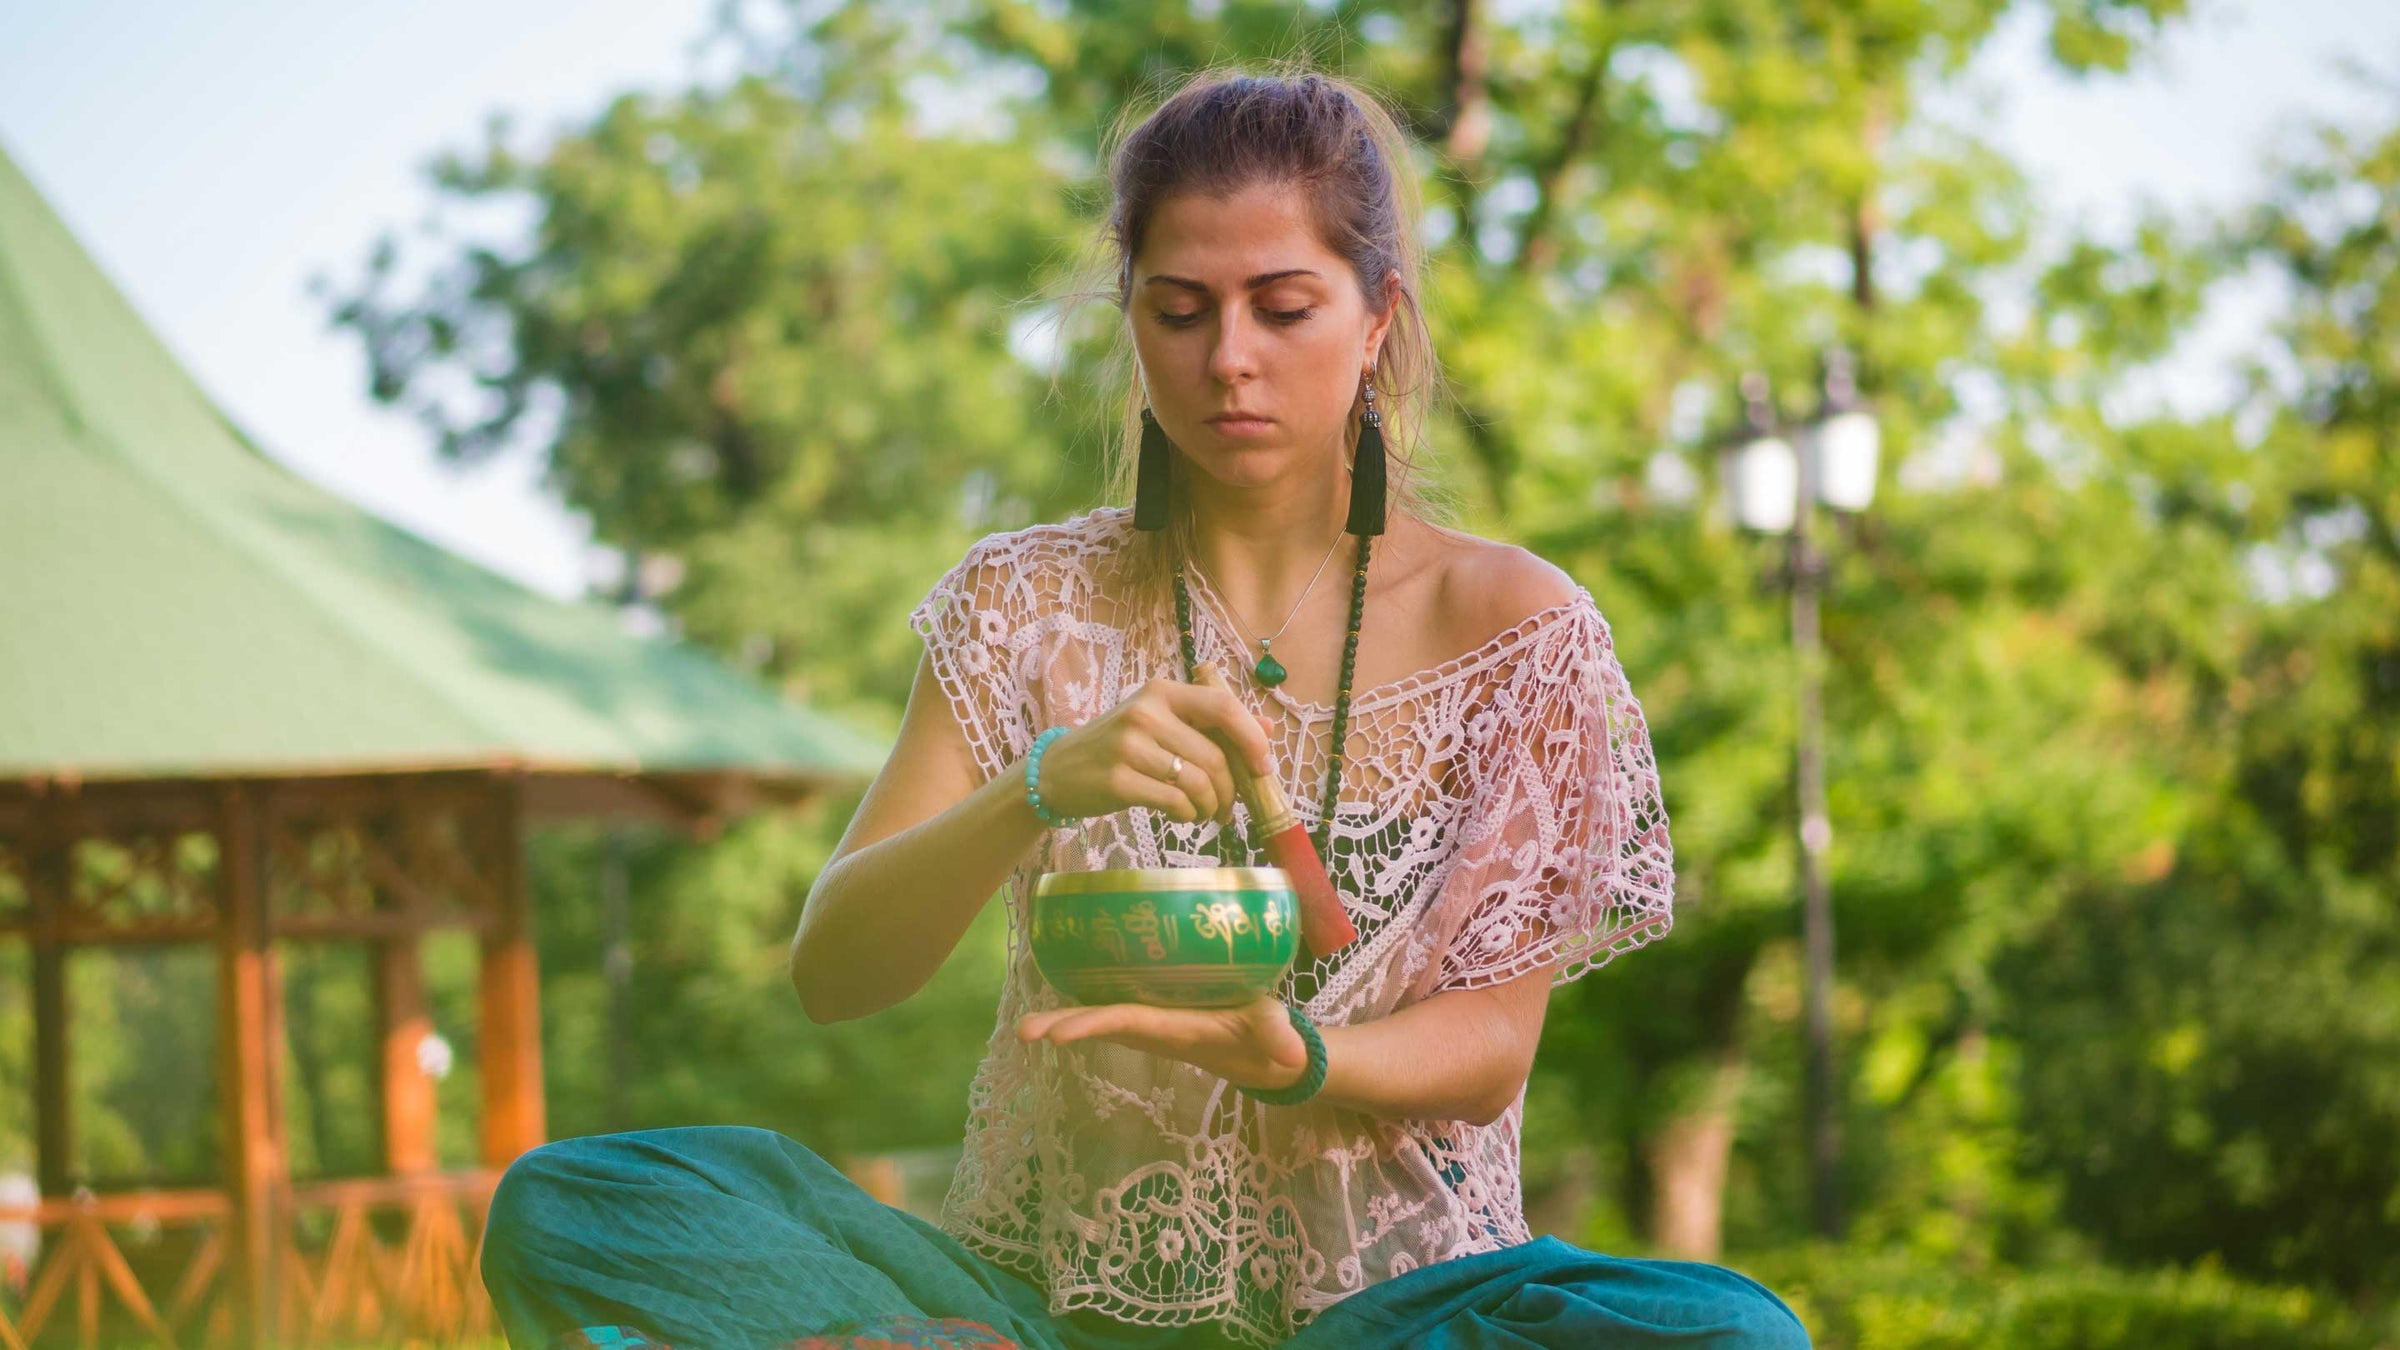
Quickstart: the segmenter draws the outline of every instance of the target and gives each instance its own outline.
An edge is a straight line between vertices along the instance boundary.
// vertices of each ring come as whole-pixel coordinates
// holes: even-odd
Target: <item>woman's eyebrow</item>
[[[1242,286],[1247,290],[1254,290],[1286,278],[1301,276],[1321,279],[1321,275],[1312,269],[1295,268],[1260,274],[1247,279]],[[1205,294],[1209,293],[1209,288],[1203,283],[1192,279],[1161,274],[1153,274],[1145,279],[1145,285],[1165,284]]]

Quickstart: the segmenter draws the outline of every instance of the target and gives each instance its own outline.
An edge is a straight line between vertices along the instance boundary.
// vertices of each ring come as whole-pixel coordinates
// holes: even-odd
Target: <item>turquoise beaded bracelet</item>
[[[1041,733],[1033,742],[1025,762],[1024,775],[1027,798],[1037,816],[1045,825],[1055,828],[1076,821],[1079,817],[1064,817],[1054,814],[1043,802],[1038,785],[1041,759],[1053,741],[1066,734],[1069,729],[1063,726],[1054,726]]]
[[[1326,1081],[1328,1066],[1326,1047],[1316,1026],[1297,1006],[1287,1005],[1287,1013],[1292,1026],[1301,1036],[1307,1049],[1307,1065],[1300,1079],[1283,1089],[1242,1088],[1243,1093],[1253,1100],[1264,1104],[1282,1106],[1299,1105],[1316,1096]]]

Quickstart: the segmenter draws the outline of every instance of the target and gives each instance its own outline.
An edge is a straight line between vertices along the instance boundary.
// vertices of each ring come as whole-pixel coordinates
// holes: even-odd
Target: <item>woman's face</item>
[[[1320,473],[1340,462],[1348,415],[1389,324],[1390,305],[1371,313],[1350,266],[1320,239],[1298,189],[1264,185],[1221,199],[1190,193],[1167,198],[1154,211],[1131,273],[1130,316],[1138,361],[1153,412],[1168,435],[1201,471],[1229,486],[1260,486],[1297,472]]]

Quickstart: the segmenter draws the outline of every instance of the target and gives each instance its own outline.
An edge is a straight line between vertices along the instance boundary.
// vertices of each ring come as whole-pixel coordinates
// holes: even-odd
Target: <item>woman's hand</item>
[[[1100,817],[1134,806],[1150,807],[1186,824],[1211,817],[1229,823],[1235,791],[1227,759],[1228,745],[1245,757],[1253,774],[1264,774],[1271,757],[1265,731],[1233,694],[1171,680],[1152,680],[1106,713],[1052,741],[1041,762],[1039,788],[1044,805],[1061,816]]]
[[[1192,1064],[1241,1088],[1280,1089],[1297,1083],[1307,1068],[1307,1048],[1281,1001],[1263,994],[1246,1005],[1223,1009],[1172,1009],[1132,1003],[1057,1009],[1026,1014],[1017,1022],[1017,1036],[1026,1043],[1042,1040],[1061,1046],[1093,1038]]]

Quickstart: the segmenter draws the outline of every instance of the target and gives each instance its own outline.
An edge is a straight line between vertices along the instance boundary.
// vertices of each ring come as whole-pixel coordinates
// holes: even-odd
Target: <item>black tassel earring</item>
[[[1346,530],[1361,537],[1379,535],[1384,532],[1386,509],[1386,449],[1372,381],[1373,374],[1371,366],[1362,383],[1365,405],[1360,433],[1355,448],[1351,494]]]
[[[1145,406],[1141,413],[1142,429],[1138,455],[1133,524],[1137,530],[1156,531],[1166,528],[1169,507],[1171,443],[1149,408]]]

